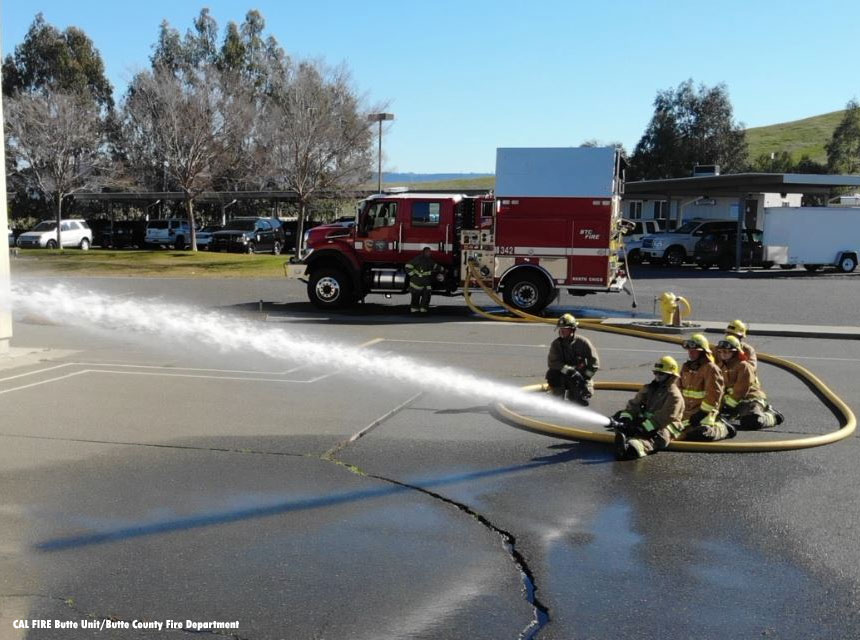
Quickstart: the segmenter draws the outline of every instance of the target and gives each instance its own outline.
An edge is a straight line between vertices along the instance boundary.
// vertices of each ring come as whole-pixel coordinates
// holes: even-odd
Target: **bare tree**
[[[372,160],[372,130],[344,67],[331,68],[320,62],[305,61],[297,64],[286,64],[275,81],[267,106],[265,119],[268,129],[264,138],[274,182],[297,194],[298,205],[297,252],[300,248],[308,204],[321,191],[349,188],[369,178]]]
[[[54,207],[57,223],[57,246],[62,250],[61,225],[64,198],[79,191],[95,189],[109,179],[112,167],[106,148],[106,131],[104,118],[95,102],[83,95],[54,91],[45,91],[37,93],[17,95],[9,99],[5,111],[5,123],[9,145],[15,159],[14,171],[25,186],[41,192]]]
[[[235,175],[245,169],[237,155],[236,144],[252,134],[254,123],[253,104],[239,85],[220,73],[211,63],[197,69],[190,69],[178,74],[162,69],[142,72],[135,77],[123,105],[122,120],[122,146],[127,166],[132,174],[150,173],[162,166],[169,179],[183,191],[191,234],[191,249],[196,252],[194,201],[202,192],[213,188],[216,180],[225,175]]]

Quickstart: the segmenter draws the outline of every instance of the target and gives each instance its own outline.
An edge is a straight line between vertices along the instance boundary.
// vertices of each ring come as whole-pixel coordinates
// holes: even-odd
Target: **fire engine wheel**
[[[538,313],[545,308],[550,301],[547,285],[539,275],[527,272],[522,274],[513,274],[506,282],[504,287],[503,296],[505,303],[512,307],[528,313]]]
[[[313,304],[320,308],[341,308],[353,302],[352,284],[347,275],[339,269],[330,268],[328,269],[320,269],[313,272],[308,283],[308,297]]]

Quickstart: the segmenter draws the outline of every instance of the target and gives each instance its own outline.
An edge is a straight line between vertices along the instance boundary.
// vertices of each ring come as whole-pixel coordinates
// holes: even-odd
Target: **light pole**
[[[164,198],[166,193],[167,175],[167,170],[169,163],[166,159],[163,162],[162,187],[162,198]],[[159,218],[162,219],[164,218],[164,207],[163,202],[159,208]]]
[[[388,120],[394,120],[394,114],[390,113],[373,113],[368,115],[368,121],[373,122],[379,122],[378,137],[378,192],[381,193],[381,167],[382,157],[381,153],[382,147],[382,122]]]

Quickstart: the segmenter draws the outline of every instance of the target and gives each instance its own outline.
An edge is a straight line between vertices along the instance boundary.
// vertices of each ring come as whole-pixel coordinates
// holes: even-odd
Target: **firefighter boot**
[[[614,442],[614,449],[616,460],[624,460],[626,455],[628,446],[626,437],[622,431],[616,431]]]

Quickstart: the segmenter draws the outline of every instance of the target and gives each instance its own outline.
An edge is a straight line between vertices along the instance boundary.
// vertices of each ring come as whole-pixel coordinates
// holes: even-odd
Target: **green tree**
[[[90,96],[100,107],[109,110],[113,107],[112,87],[105,75],[103,62],[100,54],[88,36],[77,27],[69,27],[62,32],[44,21],[43,15],[38,13],[21,44],[15,47],[14,52],[5,58],[2,69],[4,96],[11,96],[21,93],[57,91]]]
[[[634,179],[656,179],[689,176],[695,164],[719,164],[723,173],[741,172],[746,166],[747,146],[744,127],[733,120],[733,111],[726,87],[723,83],[711,88],[701,85],[696,90],[691,79],[674,88],[658,92],[654,102],[654,114],[644,134],[634,149],[629,175]]]
[[[856,100],[852,100],[847,103],[843,119],[834,131],[830,142],[826,145],[827,157],[827,165],[829,173],[852,174],[860,173],[860,105]]]

